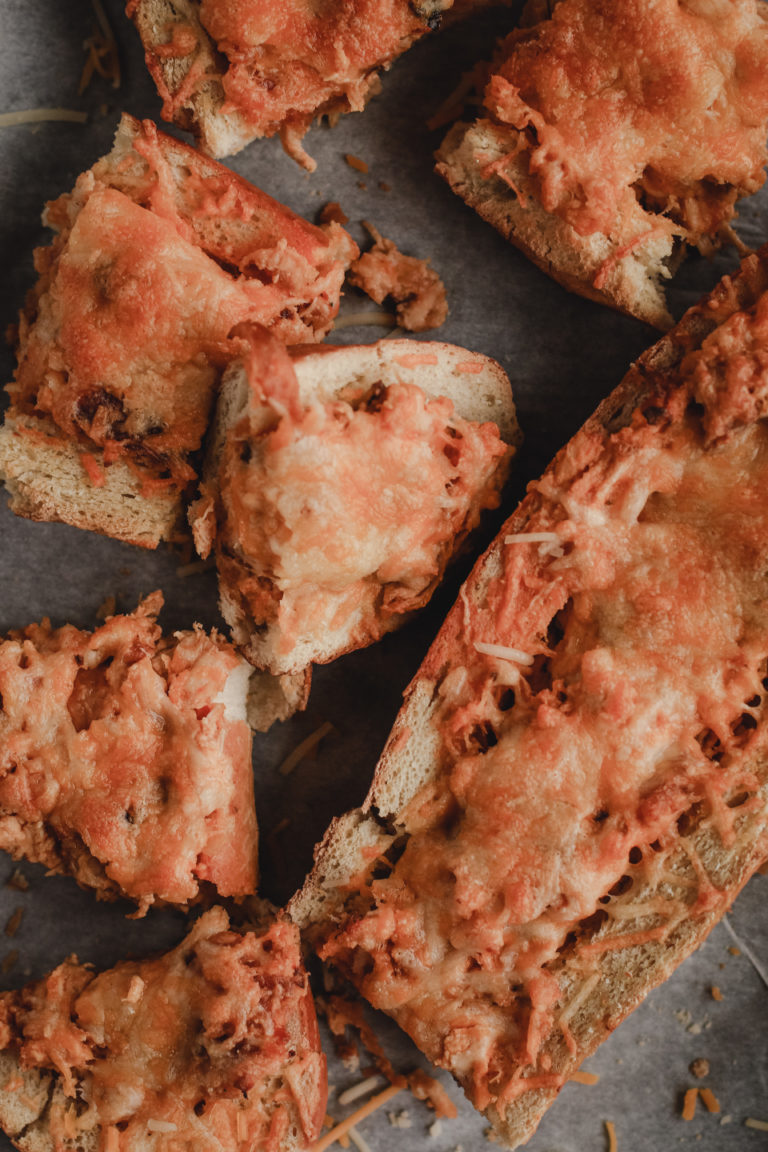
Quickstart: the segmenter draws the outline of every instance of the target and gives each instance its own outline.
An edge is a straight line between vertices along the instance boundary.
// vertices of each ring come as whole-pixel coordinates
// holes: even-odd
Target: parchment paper
[[[508,513],[531,480],[622,376],[631,361],[657,337],[649,328],[568,294],[541,274],[459,201],[432,171],[431,155],[442,134],[428,132],[424,122],[477,58],[486,58],[513,18],[504,11],[485,14],[423,42],[398,62],[364,115],[345,116],[335,129],[315,128],[305,142],[320,166],[310,177],[286,157],[276,141],[256,143],[230,163],[256,184],[311,219],[328,200],[340,200],[357,240],[365,239],[359,221],[369,219],[408,253],[429,257],[446,281],[452,315],[436,336],[497,357],[512,378],[525,437],[503,512]],[[620,1152],[663,1152],[679,1146],[710,1152],[747,1152],[768,1147],[768,1134],[743,1127],[746,1116],[768,1119],[765,986],[746,951],[768,971],[768,880],[757,876],[737,902],[730,917],[741,951],[722,924],[698,952],[622,1026],[587,1066],[601,1076],[597,1087],[567,1086],[528,1147],[534,1152],[600,1152],[607,1147],[604,1120],[615,1122]],[[82,97],[76,92],[94,16],[87,0],[0,0],[0,111],[53,106],[87,110],[88,123],[0,129],[1,324],[11,323],[33,279],[32,248],[48,239],[39,219],[44,201],[71,187],[77,174],[109,149],[120,109],[159,120],[160,103],[144,67],[141,47],[119,0],[104,0],[121,49],[123,82],[119,92],[97,79]],[[404,689],[469,568],[465,560],[415,625],[371,648],[317,671],[308,712],[255,741],[254,762],[261,830],[264,893],[280,903],[290,896],[311,863],[312,849],[332,816],[361,801]],[[61,525],[37,525],[11,516],[0,497],[0,630],[47,616],[93,628],[101,601],[115,593],[119,610],[132,610],[140,595],[160,586],[166,595],[165,629],[219,623],[213,573],[178,577],[179,556],[163,549],[151,554]],[[31,887],[25,894],[0,886],[0,962],[14,949],[19,959],[0,983],[9,988],[41,975],[71,952],[101,967],[175,943],[184,930],[181,914],[151,914],[143,921],[126,920],[126,906],[100,905],[65,878],[45,878],[41,868],[24,866]],[[374,1152],[485,1149],[484,1124],[444,1076],[459,1107],[459,1118],[431,1128],[434,1116],[405,1092],[386,1112],[406,1111],[411,1127],[395,1128],[383,1112],[364,1122],[360,1130]],[[690,258],[670,292],[676,316],[737,262],[733,250],[711,262]],[[304,762],[286,779],[275,771],[287,753],[325,719],[336,727],[315,760]],[[695,1083],[709,1084],[722,1104],[721,1116],[699,1112],[690,1124],[679,1118],[682,1092]],[[745,203],[738,231],[754,245],[768,237],[768,194]],[[418,1059],[391,1023],[381,1022],[389,1050],[405,1069]],[[331,1051],[331,1113],[341,1118],[334,1093],[360,1078],[341,1067]],[[709,1079],[695,1082],[687,1067],[698,1056],[711,1061]],[[13,940],[1,930],[16,907],[24,908],[22,924]],[[377,339],[381,330],[344,331],[344,341]],[[364,177],[343,162],[349,152],[370,164]],[[11,379],[13,356],[1,349],[2,379]],[[14,866],[0,859],[0,885]],[[708,991],[715,984],[723,991],[720,1003]],[[488,541],[499,520],[485,528]],[[287,817],[290,825],[270,835]]]

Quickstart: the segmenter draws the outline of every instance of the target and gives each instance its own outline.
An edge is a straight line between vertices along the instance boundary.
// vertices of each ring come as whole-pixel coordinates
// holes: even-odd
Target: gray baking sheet
[[[551,457],[623,375],[630,362],[656,338],[650,328],[570,295],[547,279],[461,203],[433,173],[431,155],[442,135],[428,130],[424,122],[477,58],[486,58],[513,18],[504,10],[484,14],[421,43],[398,62],[364,114],[345,117],[333,130],[314,128],[305,141],[319,168],[309,176],[285,156],[276,141],[258,142],[229,163],[239,172],[311,220],[329,199],[341,202],[357,240],[363,241],[362,219],[370,220],[407,252],[430,258],[446,282],[451,315],[437,336],[496,357],[511,376],[525,437],[503,511],[507,513]],[[600,1152],[608,1147],[604,1121],[615,1123],[619,1152],[659,1152],[688,1147],[706,1152],[750,1152],[768,1147],[768,1133],[744,1127],[747,1116],[768,1121],[767,990],[758,970],[768,971],[768,880],[758,875],[738,899],[728,921],[739,942],[720,924],[702,948],[618,1030],[586,1066],[601,1076],[597,1086],[568,1085],[528,1146],[532,1152]],[[33,279],[32,248],[48,238],[39,218],[44,201],[70,188],[78,174],[109,148],[120,109],[159,120],[160,103],[144,66],[138,39],[118,0],[104,1],[120,46],[124,82],[118,91],[98,78],[81,97],[77,86],[95,16],[87,0],[0,0],[0,111],[61,106],[88,112],[88,123],[0,129],[1,326],[11,323]],[[307,713],[255,740],[254,757],[265,894],[280,903],[289,897],[311,863],[312,849],[331,817],[360,802],[401,697],[469,566],[465,560],[418,621],[374,647],[318,670]],[[42,616],[93,628],[101,601],[114,594],[121,611],[158,586],[165,593],[165,629],[219,623],[213,573],[179,576],[180,557],[165,548],[151,554],[61,525],[37,525],[12,517],[0,495],[0,630],[23,625]],[[42,974],[70,953],[101,966],[175,943],[184,929],[181,914],[152,912],[144,921],[127,920],[125,906],[98,904],[66,878],[45,878],[41,868],[23,866],[31,887],[24,893],[2,886],[14,866],[3,856],[0,860],[0,963],[14,949],[19,959],[0,983],[11,988]],[[434,1115],[405,1093],[359,1129],[374,1152],[448,1152],[486,1149],[485,1124],[444,1076],[459,1107],[458,1118],[433,1127]],[[710,263],[696,256],[685,265],[670,293],[676,316],[737,262],[732,250]],[[325,720],[335,727],[315,759],[303,762],[287,779],[276,772],[287,753]],[[753,245],[768,238],[768,194],[761,194],[743,205],[739,232]],[[682,1093],[695,1083],[710,1085],[722,1105],[720,1116],[699,1111],[689,1124],[680,1119]],[[381,1022],[388,1049],[399,1066],[409,1068],[418,1057],[390,1023]],[[342,1118],[335,1094],[360,1078],[333,1058],[330,1048],[331,1113]],[[708,1080],[695,1082],[687,1068],[699,1056],[711,1061]],[[12,939],[1,928],[16,908],[23,908],[21,927]],[[344,341],[377,339],[381,330],[344,331]],[[3,380],[11,379],[13,358],[5,347],[0,352]],[[348,152],[370,165],[364,176],[344,163]],[[387,1114],[404,1113],[407,1127],[394,1127]]]

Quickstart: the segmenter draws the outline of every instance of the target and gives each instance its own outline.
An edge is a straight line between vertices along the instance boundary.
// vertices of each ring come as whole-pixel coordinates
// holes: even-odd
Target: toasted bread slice
[[[484,94],[484,116],[473,125],[456,124],[439,150],[437,169],[457,194],[565,288],[664,328],[672,324],[662,288],[690,244],[708,252],[729,230],[737,199],[755,192],[764,183],[768,124],[768,18],[762,0],[736,0],[726,5],[685,4],[665,0],[651,8],[637,0],[559,0],[550,18],[513,33],[501,47]]]
[[[127,6],[144,44],[146,61],[163,101],[163,117],[196,134],[204,151],[217,158],[233,154],[254,139],[280,133],[285,149],[310,171],[317,167],[300,143],[315,118],[362,110],[369,96],[380,91],[379,73],[389,67],[411,44],[440,23],[442,14],[452,8],[454,0],[334,0],[320,8],[310,3],[292,6],[291,19],[255,0],[243,0],[236,6],[216,0],[130,0]],[[459,0],[458,9],[482,7],[480,0]]]
[[[251,669],[216,632],[209,636],[199,628],[163,639],[154,619],[163,602],[157,592],[129,616],[113,616],[91,634],[69,626],[53,629],[48,621],[13,633],[0,644],[0,847],[14,856],[45,864],[53,872],[65,872],[106,900],[124,896],[136,902],[142,915],[152,903],[186,906],[212,887],[222,896],[243,897],[254,893],[257,879],[257,837],[247,704]]]
[[[155,959],[122,963],[100,974],[70,958],[44,979],[17,992],[0,993],[0,1125],[21,1152],[91,1152],[112,1148],[135,1152],[161,1152],[174,1144],[207,1152],[239,1152],[268,1147],[276,1152],[298,1152],[311,1146],[321,1129],[327,1096],[325,1061],[321,1052],[314,1008],[295,928],[281,920],[260,933],[231,931],[225,910],[216,907],[202,916],[177,948]]]
[[[508,378],[496,362],[451,345],[388,339],[373,345],[285,350],[263,331],[253,334],[251,355],[227,372],[222,388],[203,500],[193,507],[193,530],[202,555],[216,547],[221,609],[238,647],[252,663],[275,674],[295,673],[377,640],[427,602],[459,545],[478,523],[482,509],[496,507],[518,431]]]
[[[287,341],[322,339],[333,322],[346,267],[358,250],[337,223],[324,231],[310,225],[232,173],[189,148],[126,116],[122,120],[112,152],[79,177],[74,190],[48,206],[46,220],[58,233],[51,246],[35,254],[40,278],[21,318],[18,367],[8,420],[0,435],[0,474],[8,484],[14,511],[34,519],[57,519],[150,547],[171,536],[180,513],[183,494],[195,478],[193,454],[201,447],[223,367],[238,350],[228,336],[233,326],[245,320],[259,321]]]
[[[338,819],[316,853],[315,869],[289,909],[324,958],[338,965],[374,1005],[390,1013],[434,1062],[451,1070],[510,1147],[526,1139],[565,1081],[619,1022],[701,942],[768,851],[768,507],[768,385],[761,367],[768,345],[768,245],[685,316],[675,329],[644,355],[537,482],[474,570],[410,687],[362,809]]]

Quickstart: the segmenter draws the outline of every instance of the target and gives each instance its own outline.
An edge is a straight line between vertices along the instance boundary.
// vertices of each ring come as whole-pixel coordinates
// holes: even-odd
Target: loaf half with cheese
[[[264,330],[251,330],[249,355],[228,370],[222,386],[203,497],[192,509],[193,534],[202,556],[216,549],[221,609],[238,647],[254,665],[276,674],[296,673],[379,639],[429,600],[449,561],[487,508],[497,507],[518,430],[509,382],[501,367],[490,359],[447,344],[388,339],[366,346],[285,349]]]
[[[164,638],[155,621],[163,596],[155,592],[131,615],[114,615],[92,633],[69,626],[53,629],[48,621],[10,634],[0,644],[0,848],[14,856],[44,864],[51,872],[67,873],[105,900],[124,896],[137,904],[141,915],[154,903],[184,906],[214,891],[221,897],[246,897],[255,891],[257,879],[257,834],[247,706],[251,669],[222,637],[196,629]]]
[[[449,1069],[511,1148],[528,1138],[565,1081],[618,1023],[702,941],[768,852],[768,383],[768,245],[650,349],[539,479],[472,573],[411,685],[362,808],[337,819],[317,851],[315,868],[289,909],[323,958],[340,968],[374,1006],[392,1015],[434,1063]]]
[[[280,920],[259,933],[232,931],[223,908],[207,911],[175,949],[157,958],[122,963],[100,974],[71,957],[45,978],[18,991],[0,993],[0,1125],[21,1152],[160,1152],[176,1147],[194,1148],[201,1152],[300,1152],[311,1147],[321,1129],[327,1096],[325,1061],[320,1049],[316,1017],[295,927]]]
[[[560,0],[555,4],[533,6],[552,10],[552,16],[511,34],[501,47],[485,89],[483,114],[475,124],[456,124],[439,150],[437,169],[458,195],[545,271],[570,290],[663,328],[671,324],[663,287],[690,244],[708,254],[722,238],[728,238],[737,200],[758,190],[764,182],[768,125],[768,18],[763,0],[721,0],[680,4],[675,0]]]
[[[245,319],[265,324],[279,338],[290,342],[321,340],[332,325],[346,268],[358,249],[338,224],[315,228],[230,171],[156,130],[153,124],[123,116],[112,152],[79,177],[74,190],[48,205],[44,219],[57,233],[51,245],[35,252],[39,279],[20,318],[17,377],[9,387],[10,405],[0,437],[0,470],[16,513],[38,520],[59,520],[149,547],[171,537],[180,515],[183,495],[196,477],[194,454],[201,448],[222,371],[237,350],[228,334]]]
[[[369,97],[380,90],[379,75],[416,41],[439,25],[446,14],[461,15],[486,6],[493,0],[331,0],[320,7],[308,1],[292,4],[289,18],[283,9],[252,0],[128,0],[127,9],[142,39],[147,65],[163,101],[163,117],[194,133],[205,153],[220,158],[237,152],[254,139],[279,134],[286,151],[311,172],[317,166],[302,146],[302,139],[315,118],[362,110]]]

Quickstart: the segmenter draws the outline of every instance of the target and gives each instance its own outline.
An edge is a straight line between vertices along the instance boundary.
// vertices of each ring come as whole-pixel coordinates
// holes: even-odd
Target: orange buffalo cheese
[[[198,629],[163,640],[154,619],[163,599],[155,593],[131,616],[112,616],[92,634],[67,626],[54,630],[47,621],[10,635],[0,646],[0,846],[14,856],[41,862],[54,871],[67,872],[108,899],[122,894],[135,901],[142,912],[155,901],[185,905],[198,897],[203,882],[213,885],[223,897],[252,894],[256,884],[256,827],[248,726],[243,703],[248,670],[229,644]]]
[[[0,1045],[16,1056],[23,1068],[55,1072],[57,1089],[48,1117],[52,1142],[96,1132],[96,1148],[140,1152],[154,1133],[168,1133],[168,1139],[207,1152],[279,1147],[276,1134],[296,1128],[295,1149],[308,1148],[320,1132],[327,1096],[327,1084],[311,994],[301,960],[298,933],[291,925],[278,921],[262,934],[231,932],[225,911],[217,907],[203,915],[177,948],[155,959],[122,963],[100,975],[70,959],[37,984],[0,995]]]
[[[686,356],[683,336],[679,366],[641,381],[647,393],[640,407],[614,427],[593,419],[561,452],[492,551],[475,570],[420,671],[416,684],[430,683],[434,774],[392,819],[405,847],[386,874],[364,870],[352,878],[350,914],[319,929],[319,954],[340,965],[374,1006],[390,1012],[432,1059],[457,1074],[477,1107],[502,1106],[532,1088],[556,1089],[562,1081],[542,1049],[599,982],[599,959],[611,950],[659,949],[678,922],[727,906],[735,893],[705,870],[687,836],[698,812],[726,847],[738,840],[741,814],[757,803],[765,752],[768,567],[768,388],[762,366],[768,353],[768,293],[742,309],[724,292],[710,313],[719,324]],[[665,896],[665,865],[681,849],[688,857],[687,878]],[[561,958],[576,936],[580,971],[574,986],[560,982]],[[530,666],[509,658],[508,652],[531,653]],[[562,547],[539,550],[552,533]]]
[[[418,386],[403,383],[373,389],[354,403],[341,400],[301,404],[294,368],[285,352],[273,343],[256,341],[246,362],[253,405],[229,434],[219,469],[221,522],[218,540],[220,572],[248,602],[249,616],[257,623],[278,623],[277,645],[286,656],[302,638],[324,635],[358,616],[358,632],[376,638],[393,618],[423,605],[430,597],[457,536],[477,526],[482,508],[497,507],[506,449],[495,425],[472,423],[456,417],[451,400],[427,396]],[[245,558],[246,570],[230,561],[232,555]]]
[[[721,0],[680,4],[675,0],[563,0],[555,6],[551,18],[529,29],[514,32],[503,46],[485,94],[485,107],[494,120],[516,132],[514,149],[493,168],[503,179],[507,160],[524,156],[543,208],[565,219],[581,236],[622,231],[630,246],[648,231],[648,221],[672,238],[682,232],[692,244],[716,233],[734,214],[735,199],[758,190],[764,180],[766,124],[768,117],[768,24],[761,0]]]
[[[245,319],[265,324],[286,340],[311,341],[322,337],[333,321],[345,265],[357,250],[338,224],[326,232],[312,226],[230,172],[144,125],[125,117],[113,152],[80,177],[73,191],[49,205],[46,220],[59,232],[50,248],[37,250],[36,263],[40,277],[32,302],[20,325],[19,366],[11,391],[11,410],[51,420],[60,431],[83,446],[81,457],[91,482],[98,485],[98,469],[123,459],[150,484],[158,482],[183,489],[195,476],[189,457],[200,448],[222,370],[239,348],[229,333]],[[186,160],[188,175],[182,182],[175,168]]]

